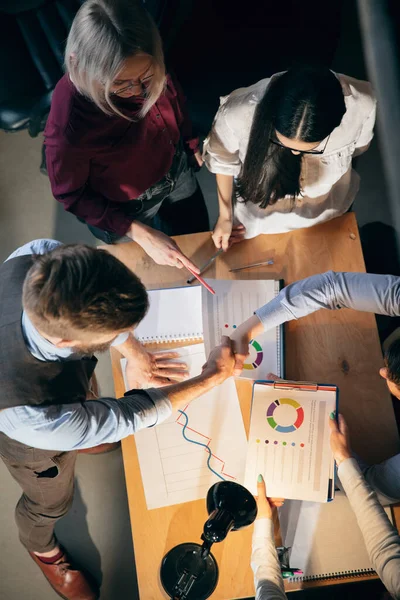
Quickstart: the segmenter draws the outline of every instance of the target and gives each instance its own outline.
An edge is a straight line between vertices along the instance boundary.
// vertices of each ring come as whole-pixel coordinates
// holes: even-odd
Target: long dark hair
[[[339,125],[346,110],[341,84],[335,75],[326,67],[301,66],[292,68],[271,82],[256,109],[253,119],[246,157],[236,184],[236,196],[242,198],[244,202],[252,202],[263,208],[276,202],[287,195],[293,198],[300,194],[300,178],[302,155],[294,155],[290,150],[271,143],[270,139],[276,131],[288,138],[305,142],[320,142],[325,138]]]

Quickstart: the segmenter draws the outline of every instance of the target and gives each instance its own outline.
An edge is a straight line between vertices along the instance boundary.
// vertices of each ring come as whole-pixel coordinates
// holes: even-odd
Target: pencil
[[[215,295],[215,291],[209,286],[201,276],[196,274],[193,270],[186,266],[186,267],[199,282],[212,294]]]
[[[200,274],[202,274],[216,259],[223,251],[222,249],[219,249],[200,269]],[[187,280],[187,284],[190,284],[194,282],[196,278],[193,276]]]
[[[273,259],[271,259],[257,263],[255,263],[231,269],[230,268],[230,272],[237,272],[243,270],[260,266],[269,265],[273,265],[274,263]]]

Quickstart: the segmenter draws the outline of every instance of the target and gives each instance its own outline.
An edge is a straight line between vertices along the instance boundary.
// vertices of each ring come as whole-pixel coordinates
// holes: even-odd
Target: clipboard
[[[248,451],[246,462],[245,484],[253,493],[257,472],[263,474],[270,496],[318,502],[328,502],[333,500],[335,491],[335,462],[330,448],[329,415],[332,411],[338,412],[339,400],[339,391],[337,385],[303,381],[279,380],[258,380],[254,382],[253,390]]]

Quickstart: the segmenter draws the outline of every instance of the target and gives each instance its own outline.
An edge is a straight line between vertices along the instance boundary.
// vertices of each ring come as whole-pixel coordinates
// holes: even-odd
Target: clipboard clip
[[[302,382],[287,380],[278,380],[273,383],[274,389],[281,390],[303,390],[313,392],[318,392],[318,384],[314,382]]]

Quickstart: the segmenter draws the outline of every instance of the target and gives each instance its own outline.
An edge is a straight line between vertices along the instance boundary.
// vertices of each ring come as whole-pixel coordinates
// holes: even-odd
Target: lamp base
[[[202,559],[202,545],[194,543],[184,543],[173,548],[164,556],[161,566],[160,574],[161,582],[165,591],[172,598],[187,600],[206,600],[212,594],[216,587],[218,580],[218,567],[215,559],[211,553]]]

